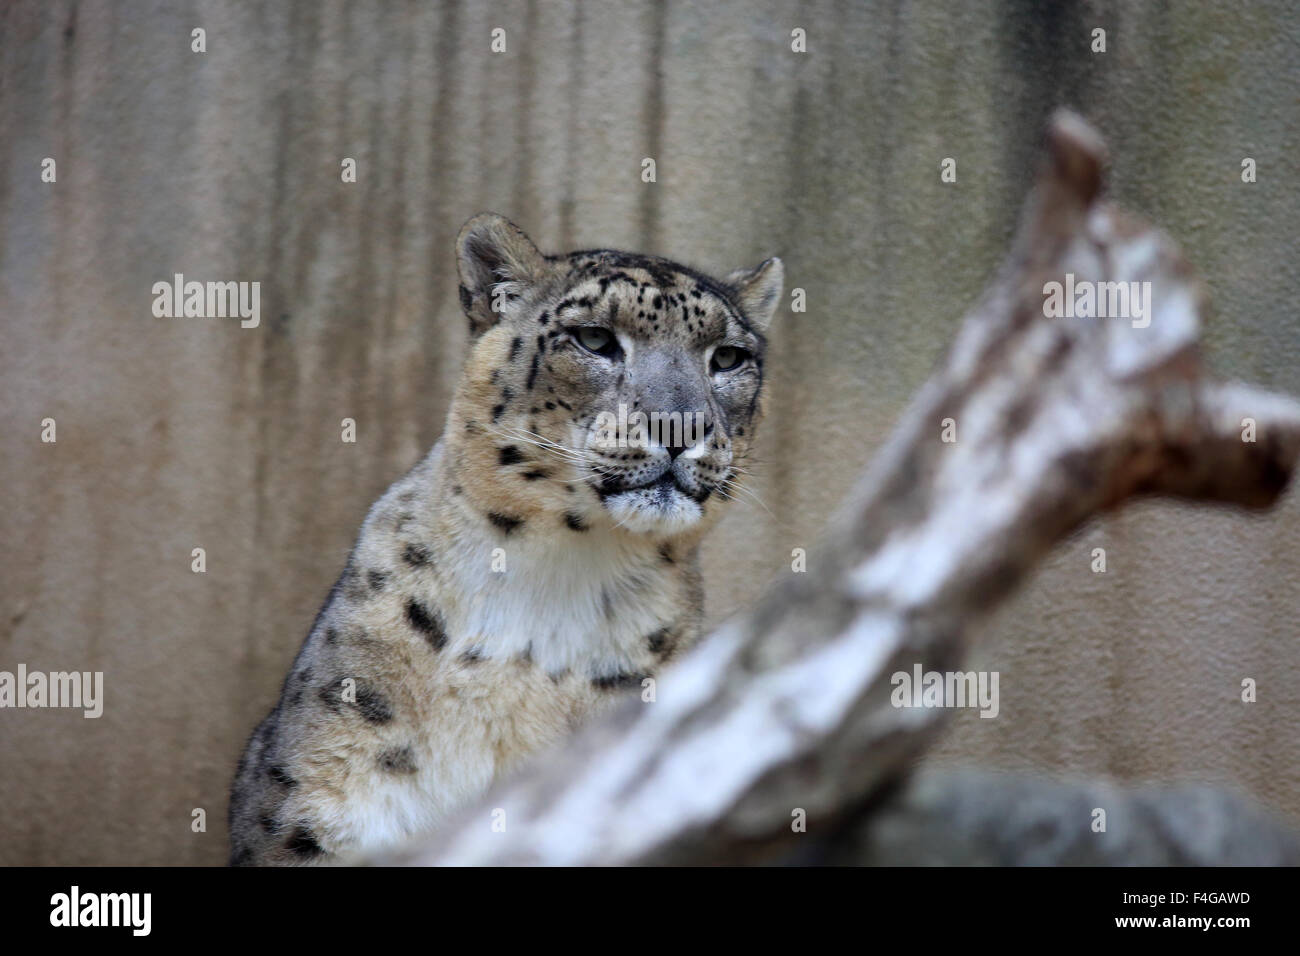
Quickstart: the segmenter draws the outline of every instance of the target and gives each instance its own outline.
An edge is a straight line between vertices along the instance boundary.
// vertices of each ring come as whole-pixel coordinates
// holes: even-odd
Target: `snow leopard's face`
[[[543,509],[552,502],[575,531],[600,522],[632,532],[668,537],[700,528],[733,496],[746,475],[745,461],[761,411],[766,325],[780,296],[782,276],[779,259],[720,282],[663,259],[609,251],[580,252],[561,257],[542,257],[516,228],[497,217],[480,217],[466,226],[460,244],[463,301],[474,332],[481,333],[471,360],[472,393],[483,412],[475,420],[497,451],[497,478],[517,477],[516,495]]]

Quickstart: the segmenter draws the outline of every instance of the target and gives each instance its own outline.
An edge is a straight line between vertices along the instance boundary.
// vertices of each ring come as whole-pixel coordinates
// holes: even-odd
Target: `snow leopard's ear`
[[[731,273],[726,280],[735,300],[747,319],[761,330],[765,330],[771,322],[783,290],[783,264],[779,258],[772,257],[753,269],[744,269]]]
[[[505,218],[495,213],[483,213],[470,219],[460,230],[456,244],[460,283],[459,294],[462,307],[469,320],[471,336],[477,337],[496,323],[499,313],[493,309],[494,298],[500,294],[504,300],[516,297],[524,286],[540,280],[547,272],[547,261],[524,232]]]

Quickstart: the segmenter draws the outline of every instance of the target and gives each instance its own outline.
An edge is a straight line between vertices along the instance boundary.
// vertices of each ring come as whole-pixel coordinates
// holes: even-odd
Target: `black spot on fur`
[[[599,690],[621,690],[639,687],[647,675],[636,673],[620,673],[620,674],[596,677],[592,679],[592,686]]]
[[[430,611],[428,607],[412,598],[407,605],[407,619],[415,629],[423,634],[435,650],[440,650],[445,646],[447,639],[444,629],[435,612]]]
[[[298,787],[298,781],[294,778],[281,766],[277,765],[270,767],[267,771],[267,776],[276,782],[288,788],[292,789]]]
[[[550,473],[544,470],[539,469],[524,473],[523,476],[527,481],[534,481],[551,477]]]
[[[411,746],[397,748],[391,748],[380,753],[378,757],[378,765],[383,772],[398,774],[414,774],[417,770]]]
[[[540,352],[533,352],[526,383],[526,390],[532,391],[534,385],[539,364]]]
[[[344,570],[339,582],[342,590],[349,600],[359,603],[366,595],[366,589],[355,567],[350,564]]]
[[[345,678],[338,678],[331,683],[321,687],[318,692],[318,698],[331,710],[337,712],[343,704],[355,707],[362,717],[370,723],[383,724],[390,722],[393,718],[391,706],[385,696],[362,681],[356,681],[354,693],[355,701],[347,701],[343,698]]]
[[[497,421],[505,410],[505,404],[497,404],[492,408],[491,418],[493,422]]]
[[[471,648],[461,654],[459,659],[461,663],[468,664],[475,664],[479,663],[485,659],[481,651],[477,648]]]
[[[428,549],[421,544],[413,543],[408,543],[405,548],[403,554],[403,560],[413,567],[418,567],[425,566],[431,563],[431,555]]]
[[[293,692],[286,698],[289,705],[295,707],[301,704],[303,696],[304,688],[310,685],[313,673],[311,668],[307,667],[293,676],[294,688]],[[286,681],[286,689],[288,685],[288,681]]]
[[[588,530],[588,525],[584,523],[582,516],[571,512],[566,512],[564,516],[564,521],[567,527],[575,531],[581,532]]]
[[[612,475],[607,475],[594,487],[597,494],[602,500],[622,490],[622,481],[618,476]]]
[[[524,523],[523,519],[508,516],[493,512],[487,514],[488,520],[494,525],[499,528],[507,535],[511,534]]]
[[[359,684],[356,693],[356,706],[365,720],[369,722],[381,724],[390,722],[393,718],[393,713],[389,701],[380,693],[367,685]]]
[[[259,818],[259,823],[261,827],[265,832],[272,833],[276,831],[279,825],[277,820],[272,816],[268,814],[262,814]]]
[[[336,628],[330,627],[326,629],[326,644],[333,645],[337,644],[338,638],[338,632]]]
[[[511,342],[507,361],[512,361],[515,359],[522,344],[522,338],[516,335]]]
[[[670,631],[666,628],[655,631],[646,637],[647,646],[651,653],[660,654],[666,651],[669,646]]]
[[[299,857],[308,858],[319,856],[325,852],[316,840],[313,833],[309,829],[302,827],[298,827],[285,844],[285,848]]]
[[[523,457],[519,450],[516,446],[511,445],[499,448],[499,465],[506,466],[517,464],[523,460]]]
[[[388,572],[372,569],[367,574],[369,586],[372,591],[381,591],[385,586],[389,576]]]

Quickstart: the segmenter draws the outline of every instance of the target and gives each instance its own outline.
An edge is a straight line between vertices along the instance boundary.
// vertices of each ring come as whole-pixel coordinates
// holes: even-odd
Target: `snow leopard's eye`
[[[579,328],[576,333],[576,337],[582,346],[593,353],[606,357],[612,357],[618,353],[619,349],[617,342],[612,332],[602,327],[591,326]]]
[[[732,370],[742,364],[749,355],[746,351],[737,347],[723,346],[714,351],[711,361],[711,371],[715,372]]]

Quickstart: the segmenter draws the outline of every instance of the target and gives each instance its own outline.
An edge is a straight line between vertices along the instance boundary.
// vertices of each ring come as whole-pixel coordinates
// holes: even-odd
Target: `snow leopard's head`
[[[782,293],[783,271],[778,258],[719,280],[658,257],[603,250],[544,256],[520,229],[496,214],[472,218],[462,229],[457,242],[461,300],[475,344],[453,413],[468,436],[463,453],[485,481],[484,506],[497,507],[507,500],[514,511],[534,517],[549,512],[574,532],[601,525],[664,538],[703,530],[746,475],[745,462],[761,412],[766,330]]]

